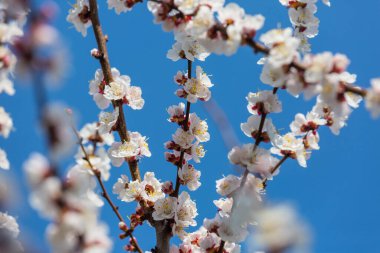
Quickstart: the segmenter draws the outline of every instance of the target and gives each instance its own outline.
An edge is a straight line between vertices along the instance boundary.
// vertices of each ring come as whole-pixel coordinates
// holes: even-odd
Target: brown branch
[[[345,90],[346,92],[350,92],[360,96],[365,97],[367,95],[367,91],[358,87],[356,87],[346,84],[345,86]]]
[[[94,34],[97,42],[98,48],[100,55],[98,58],[100,63],[106,84],[110,84],[113,80],[109,58],[106,43],[107,41],[102,31],[98,13],[97,0],[90,0],[90,16],[92,24]],[[121,140],[121,142],[128,142],[130,139],[128,132],[124,113],[123,108],[123,100],[117,100],[112,102],[113,106],[119,109],[119,116],[116,127]],[[135,162],[129,162],[129,169],[133,180],[137,180],[141,181],[141,177],[139,169],[138,163],[134,161]]]
[[[182,149],[180,154],[180,158],[177,167],[177,172],[175,188],[174,192],[170,195],[173,197],[178,197],[180,185],[179,171],[182,169],[185,151]],[[191,104],[190,102],[187,102],[186,109],[186,113],[184,123],[184,130],[187,131],[189,130],[189,120]],[[192,71],[192,61],[188,60],[188,77],[186,78],[191,79],[192,77],[191,73]]]

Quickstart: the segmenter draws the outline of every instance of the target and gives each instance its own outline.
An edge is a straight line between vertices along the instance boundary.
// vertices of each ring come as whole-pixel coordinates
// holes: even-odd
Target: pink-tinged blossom
[[[177,105],[173,105],[168,108],[167,111],[169,115],[169,117],[168,121],[178,123],[180,124],[181,123],[185,120],[185,105],[184,103],[180,103]]]
[[[247,98],[248,102],[248,104],[247,108],[250,113],[255,115],[259,115],[271,113],[278,113],[282,111],[282,105],[278,98],[276,94],[275,93],[274,95],[272,91],[259,91],[261,92],[253,93],[249,93]]]
[[[313,132],[315,134],[319,127],[324,125],[328,122],[322,116],[318,114],[313,112],[310,112],[306,114],[306,116],[300,113],[296,114],[295,119],[290,125],[290,128],[293,133],[298,136],[303,135],[304,135],[309,132]]]
[[[66,19],[66,20],[74,25],[75,29],[79,32],[85,37],[87,34],[87,29],[91,26],[90,13],[89,1],[87,0],[76,0],[76,2],[69,11],[68,15]]]
[[[305,161],[309,158],[310,154],[310,153],[306,151],[303,143],[303,139],[302,138],[298,138],[292,133],[288,133],[284,135],[275,135],[275,136],[272,141],[273,146],[270,151],[274,154],[282,156],[286,155],[292,158],[297,160],[300,166],[305,167],[307,166]]]

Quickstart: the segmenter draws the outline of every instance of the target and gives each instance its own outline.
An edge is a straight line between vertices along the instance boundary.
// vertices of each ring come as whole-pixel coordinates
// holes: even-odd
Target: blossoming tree
[[[249,14],[236,3],[227,3],[223,0],[148,0],[146,4],[154,19],[154,23],[161,25],[164,31],[173,33],[175,42],[167,54],[168,58],[178,64],[179,71],[173,74],[177,89],[174,93],[179,102],[167,108],[168,121],[177,127],[165,144],[165,159],[174,169],[173,180],[162,180],[159,171],[140,172],[140,161],[151,157],[148,137],[134,129],[129,129],[125,115],[127,110],[141,110],[145,103],[141,87],[135,85],[130,77],[113,66],[107,50],[108,37],[104,34],[99,15],[100,10],[97,0],[77,0],[68,10],[67,20],[84,36],[94,36],[98,46],[89,52],[88,61],[95,60],[100,64],[89,84],[89,92],[100,111],[98,119],[77,130],[70,109],[48,107],[44,98],[39,97],[41,108],[40,120],[44,127],[50,152],[47,156],[34,152],[23,165],[31,191],[30,204],[45,218],[51,222],[45,231],[53,252],[111,252],[112,242],[108,235],[108,228],[120,230],[120,240],[129,239],[123,250],[138,252],[149,251],[157,253],[200,252],[237,253],[250,232],[262,250],[269,253],[278,253],[297,248],[304,252],[306,228],[288,205],[268,205],[263,194],[286,161],[293,159],[302,167],[306,167],[313,151],[319,149],[320,129],[326,127],[338,136],[353,110],[363,101],[373,117],[380,116],[380,79],[372,79],[370,88],[356,86],[356,76],[346,71],[350,62],[346,55],[327,52],[311,53],[310,40],[318,34],[317,5],[331,6],[329,0],[279,0],[280,4],[287,8],[292,27],[263,30],[265,16]],[[202,208],[198,208],[190,193],[201,186],[201,161],[205,159],[207,144],[211,137],[207,122],[194,111],[194,104],[207,102],[212,98],[213,80],[202,65],[210,54],[232,56],[243,46],[251,48],[253,53],[262,55],[257,67],[262,69],[260,79],[266,90],[255,89],[247,95],[247,121],[241,124],[241,130],[247,137],[247,144],[233,147],[226,155],[231,163],[241,168],[241,175],[229,174],[216,181],[216,191],[221,197],[213,202],[218,212],[198,225],[195,219]],[[0,38],[1,42],[1,73],[0,92],[14,93],[9,76],[15,64],[15,57],[8,48],[21,33],[27,13],[25,6],[11,5],[10,1],[2,0],[0,6],[2,14]],[[276,126],[273,114],[281,113],[284,106],[279,97],[279,93],[314,101],[314,105],[306,114],[298,113],[292,118],[288,132],[281,126]],[[70,130],[79,145],[74,164],[65,175],[57,167],[57,158],[71,143]],[[108,8],[120,15],[126,15],[142,4],[142,0],[107,0]],[[157,242],[148,249],[143,249],[134,235],[135,231],[148,224],[155,233]],[[15,219],[6,213],[0,213],[0,230],[15,240],[19,232]],[[10,116],[0,107],[0,134],[7,138],[13,125]],[[99,219],[100,207],[111,208],[119,223],[107,225]],[[104,182],[110,180],[113,167],[128,168],[128,174],[122,175],[109,190]],[[30,59],[25,41],[21,39],[15,48],[21,60]],[[8,170],[9,164],[4,150],[0,148],[0,167]],[[44,21],[34,17],[29,28],[32,35]],[[119,205],[132,205],[137,209],[131,214],[121,213]],[[20,244],[16,241],[11,245],[21,251]],[[180,244],[173,244],[173,237],[179,237]],[[62,118],[70,118],[72,122],[63,121]]]

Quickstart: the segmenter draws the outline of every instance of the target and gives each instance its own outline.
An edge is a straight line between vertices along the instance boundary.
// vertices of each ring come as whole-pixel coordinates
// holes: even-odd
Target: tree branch
[[[100,54],[99,61],[101,65],[102,70],[106,84],[110,84],[113,80],[109,58],[106,43],[106,39],[102,31],[98,13],[97,0],[89,0],[90,6],[90,16],[92,24],[93,30],[97,43]],[[112,102],[113,106],[119,109],[119,116],[116,127],[119,135],[122,142],[131,140],[128,133],[123,107],[123,100],[117,100]],[[138,164],[137,162],[129,162],[129,169],[133,180],[137,180],[141,181],[141,177]]]

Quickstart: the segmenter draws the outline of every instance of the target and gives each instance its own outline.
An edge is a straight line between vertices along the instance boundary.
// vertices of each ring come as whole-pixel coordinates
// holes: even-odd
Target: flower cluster
[[[42,216],[53,221],[47,228],[46,233],[53,251],[56,252],[67,253],[76,251],[97,252],[110,252],[112,245],[112,241],[107,237],[108,229],[106,225],[98,221],[99,211],[99,207],[103,204],[102,201],[94,191],[96,186],[93,176],[90,174],[90,170],[80,163],[69,170],[67,177],[63,180],[56,176],[56,171],[51,166],[45,157],[39,154],[35,153],[24,163],[24,169],[32,191],[30,198],[30,203],[39,213]]]
[[[120,100],[135,110],[139,110],[143,108],[145,102],[143,98],[141,97],[142,93],[141,88],[137,86],[131,86],[131,80],[129,76],[121,75],[119,71],[115,68],[112,68],[112,73],[113,81],[109,83],[105,81],[103,73],[101,69],[99,69],[96,71],[94,80],[90,80],[89,94],[93,96],[95,102],[100,109],[104,109],[108,108],[112,101]]]
[[[186,59],[192,61],[196,59],[201,60],[199,61],[204,61],[210,54],[200,43],[191,36],[183,33],[179,33],[175,35],[176,43],[171,47],[173,48],[168,51],[167,56],[170,60],[177,61],[180,59]]]
[[[195,226],[197,222],[193,219],[197,216],[197,211],[195,203],[186,191],[179,193],[179,189],[180,185],[187,186],[188,190],[193,191],[197,190],[201,185],[200,181],[201,172],[189,163],[191,159],[196,163],[200,163],[200,159],[204,157],[205,153],[202,143],[209,141],[208,125],[206,121],[201,119],[194,113],[190,113],[190,108],[192,103],[196,103],[198,100],[207,101],[212,97],[209,88],[213,86],[210,79],[201,67],[197,66],[195,79],[191,77],[192,61],[196,58],[203,61],[209,54],[200,46],[198,42],[190,37],[183,38],[179,40],[178,36],[177,41],[172,50],[168,52],[168,57],[174,61],[181,59],[187,59],[188,63],[188,73],[178,72],[174,80],[180,87],[176,92],[176,96],[187,99],[186,108],[184,103],[170,106],[167,110],[169,114],[168,121],[177,124],[179,127],[172,136],[172,140],[165,143],[165,147],[172,152],[165,152],[166,160],[177,167],[177,178],[175,188],[170,181],[165,188],[169,196],[158,201],[154,205],[153,219],[157,221],[165,220],[168,221],[172,229],[172,233],[183,239],[187,234],[184,229],[190,226]]]
[[[198,100],[204,101],[208,101],[211,97],[211,93],[209,88],[213,86],[209,77],[203,70],[200,66],[196,66],[196,75],[194,78],[190,78],[188,73],[184,73],[179,71],[174,78],[174,80],[180,88],[176,91],[176,95],[182,98],[186,98],[189,103],[194,103]]]
[[[288,8],[289,17],[295,31],[295,36],[300,39],[300,50],[303,52],[310,52],[310,44],[308,43],[308,39],[313,38],[318,35],[319,19],[315,15],[317,8],[316,4],[317,0],[279,0],[282,5]],[[323,3],[328,6],[331,5],[329,0],[323,0]]]
[[[258,30],[262,28],[264,21],[264,17],[260,15],[251,16],[245,13],[244,9],[235,3],[230,3],[224,6],[224,0],[197,0],[187,1],[181,0],[169,1],[164,0],[160,1],[152,1],[148,2],[148,8],[154,16],[156,23],[163,23],[163,28],[167,31],[174,30],[177,37],[189,37],[199,42],[207,51],[219,54],[231,55],[235,53],[240,45],[245,44],[253,38]],[[198,53],[195,51],[204,51],[196,45],[196,50],[185,55],[181,55],[181,57],[187,57]],[[180,47],[186,54],[186,43],[182,43],[173,49],[179,51]]]
[[[350,61],[345,55],[326,52],[314,55],[308,54],[301,58],[298,52],[296,51],[299,40],[291,36],[291,29],[277,29],[269,32],[261,36],[261,40],[269,49],[268,56],[259,61],[264,65],[261,77],[262,82],[276,88],[286,89],[289,93],[297,97],[302,93],[308,99],[317,96],[317,102],[313,112],[318,114],[328,121],[328,125],[335,134],[338,134],[340,129],[344,126],[353,108],[357,108],[359,103],[362,99],[360,95],[355,94],[349,90],[349,87],[354,87],[357,76],[346,71]]]
[[[6,0],[1,2],[0,9],[0,27],[1,31],[0,36],[0,94],[5,93],[11,96],[15,94],[13,83],[10,77],[13,73],[16,63],[16,57],[8,47],[14,45],[16,39],[24,34],[22,30],[26,17],[26,12],[24,6],[18,2]],[[5,138],[8,138],[10,132],[13,128],[13,120],[3,107],[0,107],[0,135]],[[0,168],[5,169],[9,169],[10,165],[5,151],[0,148]]]

